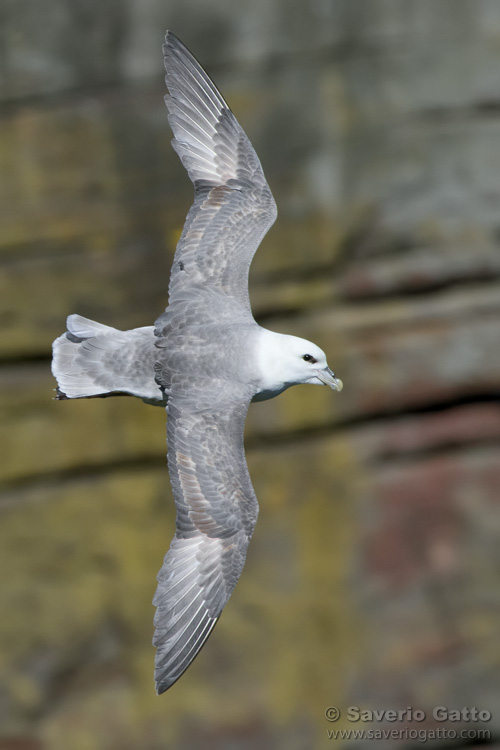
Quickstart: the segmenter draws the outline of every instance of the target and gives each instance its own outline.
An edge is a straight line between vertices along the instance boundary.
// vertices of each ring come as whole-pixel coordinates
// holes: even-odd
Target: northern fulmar
[[[167,32],[163,49],[166,73],[168,118],[174,135],[172,144],[194,185],[194,199],[175,252],[168,290],[168,306],[153,325],[124,332],[73,314],[67,318],[67,331],[54,341],[52,370],[58,384],[58,399],[86,398],[126,393],[166,407],[168,466],[176,507],[175,534],[160,571],[155,599],[156,692],[163,693],[182,675],[205,643],[239,579],[258,514],[258,505],[247,469],[243,441],[244,424],[250,401],[270,399],[294,384],[325,384],[340,392],[343,384],[328,367],[324,352],[315,344],[297,337],[275,333],[258,325],[252,315],[248,292],[248,269],[260,242],[277,217],[277,209],[258,158],[250,142],[215,85],[189,51],[172,32]]]

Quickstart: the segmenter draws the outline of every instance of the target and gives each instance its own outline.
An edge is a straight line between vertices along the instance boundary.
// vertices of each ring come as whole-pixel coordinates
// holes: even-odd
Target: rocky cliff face
[[[498,669],[500,425],[500,101],[498,92],[500,5],[490,0],[267,2],[164,2],[28,1],[3,8],[0,107],[0,281],[1,433],[0,558],[4,584],[0,589],[1,747],[55,749],[193,747],[313,747],[328,743],[325,707],[336,704],[344,715],[335,728],[360,729],[345,717],[349,704],[368,709],[419,708],[431,719],[433,706],[474,706],[494,713],[491,722],[464,726],[500,732]],[[246,455],[262,510],[243,578],[207,647],[182,681],[161,700],[153,696],[151,635],[154,580],[172,533],[174,514],[166,471],[163,411],[124,399],[60,403],[51,401],[50,346],[71,311],[123,328],[151,323],[165,305],[170,261],[191,199],[191,187],[172,150],[163,102],[161,43],[167,25],[183,38],[213,75],[255,145],[278,203],[279,217],[252,266],[251,287],[255,313],[265,327],[305,336],[320,343],[346,386],[340,396],[319,388],[295,388],[273,401],[252,406],[248,421]]]

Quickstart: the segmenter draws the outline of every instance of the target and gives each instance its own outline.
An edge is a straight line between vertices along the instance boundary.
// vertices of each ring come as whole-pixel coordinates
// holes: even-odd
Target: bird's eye
[[[302,357],[304,361],[312,363],[316,363],[317,361],[313,356],[309,354],[306,354]]]

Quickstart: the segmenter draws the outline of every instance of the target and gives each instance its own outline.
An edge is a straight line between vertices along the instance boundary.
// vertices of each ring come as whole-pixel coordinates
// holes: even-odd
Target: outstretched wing
[[[170,305],[189,286],[197,285],[212,286],[243,303],[250,310],[248,298],[248,272],[251,261],[263,237],[275,220],[277,213],[274,200],[253,147],[215,85],[187,49],[171,32],[167,32],[164,47],[166,78],[169,94],[166,98],[169,120],[175,137],[172,143],[195,186],[195,199],[187,217],[182,235],[177,247],[169,287]]]
[[[154,601],[156,607],[154,644],[157,648],[155,678],[158,693],[164,692],[180,677],[198,653],[215,625],[239,578],[245,561],[247,547],[257,519],[258,507],[246,465],[243,444],[243,430],[249,399],[239,397],[205,410],[196,405],[196,395],[187,398],[185,393],[176,393],[175,386],[169,394],[167,435],[169,472],[177,510],[176,531],[158,577],[158,586]]]

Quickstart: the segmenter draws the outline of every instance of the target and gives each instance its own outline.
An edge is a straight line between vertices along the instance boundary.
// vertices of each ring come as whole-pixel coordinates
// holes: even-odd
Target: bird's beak
[[[340,378],[336,377],[330,368],[327,367],[323,369],[316,371],[316,377],[320,380],[326,385],[339,392],[343,389],[343,384]]]

